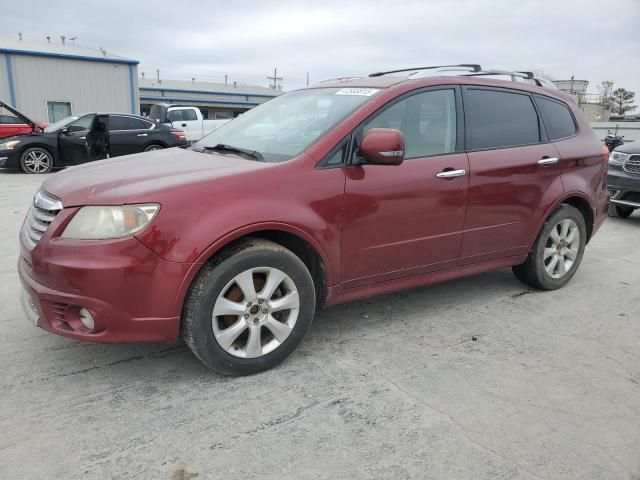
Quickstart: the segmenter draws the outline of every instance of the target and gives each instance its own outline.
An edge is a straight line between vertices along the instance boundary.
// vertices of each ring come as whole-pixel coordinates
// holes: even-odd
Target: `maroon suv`
[[[170,149],[75,167],[49,177],[37,193],[21,232],[20,276],[24,286],[23,307],[28,317],[46,331],[81,340],[99,342],[174,341],[180,334],[199,359],[218,372],[237,375],[257,372],[274,366],[294,350],[309,329],[316,310],[324,306],[510,266],[518,279],[533,287],[549,291],[564,286],[577,271],[586,245],[607,216],[607,153],[572,99],[528,73],[508,72],[508,81],[494,78],[505,72],[485,71],[474,65],[377,73],[364,78],[338,79],[276,97],[226,124],[188,150]]]

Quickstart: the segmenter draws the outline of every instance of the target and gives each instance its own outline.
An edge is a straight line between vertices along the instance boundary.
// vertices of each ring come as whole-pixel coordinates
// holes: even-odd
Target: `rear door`
[[[558,195],[563,193],[559,175],[557,150],[548,142],[532,97],[526,92],[507,89],[473,87],[462,88],[464,102],[466,141],[470,167],[468,201],[463,240],[461,264],[467,264],[510,256],[525,254],[534,235],[544,194],[551,188],[558,189]]]
[[[459,258],[467,197],[468,163],[466,154],[461,151],[462,120],[459,90],[450,87],[425,90],[406,96],[372,116],[355,134],[356,146],[369,128],[393,128],[402,131],[405,137],[405,160],[400,166],[354,165],[347,168],[343,222],[341,266],[341,280],[346,288],[454,266]],[[437,174],[457,170],[456,176],[444,177]]]
[[[113,157],[137,153],[144,151],[145,146],[151,143],[154,136],[152,134],[155,124],[147,120],[131,116],[123,115],[109,115],[109,122],[108,132],[109,154]]]

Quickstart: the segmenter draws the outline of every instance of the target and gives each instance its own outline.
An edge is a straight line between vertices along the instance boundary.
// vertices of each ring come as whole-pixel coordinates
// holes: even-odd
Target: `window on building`
[[[120,116],[114,115],[109,116],[109,131],[136,130],[140,130],[147,129],[151,128],[152,124],[144,120],[132,117]]]
[[[572,136],[576,134],[576,126],[572,115],[568,107],[559,102],[540,96],[535,95],[535,99],[538,106],[548,135],[550,140],[555,140]]]
[[[467,127],[467,148],[471,150],[534,144],[540,142],[540,134],[538,118],[536,111],[529,95],[502,91],[478,89],[470,89],[465,92],[464,102]]]
[[[72,112],[71,104],[70,102],[48,101],[47,104],[48,113],[48,117],[49,123],[54,123],[66,117],[71,116]]]
[[[411,96],[399,101],[367,121],[364,126],[364,133],[373,128],[390,128],[400,130],[405,136],[405,158],[412,158],[449,153],[455,151],[456,137],[456,121],[455,98],[454,90],[447,89],[443,90],[428,91]]]

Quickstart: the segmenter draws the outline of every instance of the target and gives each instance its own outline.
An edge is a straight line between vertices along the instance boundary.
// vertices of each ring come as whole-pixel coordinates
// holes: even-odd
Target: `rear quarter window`
[[[557,101],[544,97],[536,95],[535,100],[538,106],[548,136],[550,140],[556,140],[573,136],[577,133],[575,121],[569,108],[565,105]]]
[[[505,91],[469,88],[464,90],[464,105],[466,121],[467,150],[497,148],[535,144],[540,142],[540,127],[538,117],[530,96],[526,94]]]

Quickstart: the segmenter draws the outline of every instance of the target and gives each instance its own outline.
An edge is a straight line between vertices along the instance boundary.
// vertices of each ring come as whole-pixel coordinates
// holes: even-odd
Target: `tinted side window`
[[[180,110],[171,110],[173,111],[169,111],[167,115],[167,119],[171,122],[173,122],[182,121],[183,119],[182,111]]]
[[[24,124],[24,122],[20,119],[14,116],[10,115],[0,115],[0,124]]]
[[[465,92],[464,101],[466,121],[467,149],[471,150],[532,144],[540,142],[540,132],[537,114],[531,99],[528,95],[501,91],[474,89],[467,89]]]
[[[136,118],[130,117],[115,116],[111,116],[109,120],[109,131],[122,130],[132,130],[149,129],[151,125],[150,123]]]
[[[413,158],[454,152],[456,143],[456,122],[455,93],[453,89],[428,91],[416,94],[399,101],[367,121],[364,125],[364,133],[373,128],[391,128],[399,130],[405,135],[405,158]]]
[[[543,120],[549,139],[552,140],[569,137],[575,135],[577,131],[573,117],[568,107],[559,102],[536,95],[535,98]]]
[[[81,117],[69,125],[66,129],[70,132],[74,132],[88,130],[90,129],[94,119],[95,115],[92,114]]]
[[[191,109],[187,109],[189,110],[183,110],[182,113],[183,120],[189,121],[196,120],[197,120],[197,116],[195,110]]]

